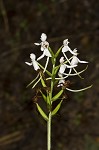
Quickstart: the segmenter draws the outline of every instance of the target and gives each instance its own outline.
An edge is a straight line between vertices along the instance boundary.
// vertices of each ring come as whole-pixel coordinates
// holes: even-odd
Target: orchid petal
[[[42,44],[40,43],[33,43],[38,46]]]
[[[40,59],[44,58],[45,55],[43,51],[43,53],[38,59],[37,57],[37,61],[42,60]]]
[[[25,62],[27,65],[32,66],[32,63],[26,62]]]

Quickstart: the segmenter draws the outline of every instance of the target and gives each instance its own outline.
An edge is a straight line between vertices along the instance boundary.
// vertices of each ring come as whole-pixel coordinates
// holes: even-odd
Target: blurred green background
[[[87,70],[83,75],[86,80],[80,81],[82,80],[75,79],[75,84],[77,84],[77,88],[84,87],[88,85],[93,84],[92,88],[84,92],[76,93],[76,94],[68,92],[68,100],[64,101],[61,109],[53,120],[52,131],[52,150],[99,150],[99,1],[95,0],[26,0],[22,1],[18,0],[0,0],[0,81],[0,146],[0,150],[46,150],[46,124],[39,115],[36,110],[35,104],[33,102],[33,96],[35,95],[35,91],[30,89],[31,88],[26,88],[27,84],[34,78],[34,71],[32,67],[28,67],[24,62],[29,60],[29,54],[33,52],[39,57],[41,53],[38,47],[35,46],[34,43],[39,41],[42,31],[48,35],[48,41],[50,45],[54,52],[61,46],[64,39],[68,38],[70,42],[70,46],[73,50],[76,46],[80,52],[79,57],[81,60],[85,60],[89,62],[89,66]]]

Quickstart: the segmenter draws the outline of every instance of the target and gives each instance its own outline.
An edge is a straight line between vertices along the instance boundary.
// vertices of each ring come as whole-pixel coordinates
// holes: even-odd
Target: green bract
[[[48,118],[44,111],[42,110],[38,103],[36,103],[37,108],[42,117],[47,121],[48,121]]]

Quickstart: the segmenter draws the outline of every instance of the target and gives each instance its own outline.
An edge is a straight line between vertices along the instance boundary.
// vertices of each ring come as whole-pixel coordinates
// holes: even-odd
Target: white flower
[[[50,44],[46,41],[47,37],[47,36],[44,32],[43,34],[42,32],[41,36],[40,40],[41,38],[41,43],[33,43],[38,46],[41,45],[41,51],[45,51],[43,50],[48,49],[49,45]]]
[[[73,57],[71,61],[71,65],[78,65],[78,63],[87,63],[89,62],[79,60],[78,56],[77,58],[78,52],[77,54],[77,49],[75,49],[73,50],[74,54]]]
[[[74,55],[74,53],[70,48],[68,45],[69,43],[68,39],[66,39],[63,41],[63,45],[62,52],[64,55],[65,57],[65,52],[69,51],[70,53]]]
[[[36,59],[36,55],[32,53],[30,54],[31,62],[32,63],[26,62],[25,63],[30,66],[33,65],[35,71],[36,69],[36,71],[41,68],[39,67],[37,61],[34,59]]]
[[[87,63],[89,62],[79,60],[78,56],[77,58],[78,52],[77,54],[77,49],[75,49],[73,50],[74,54],[70,63],[70,60],[69,62],[71,66],[75,65],[78,66],[78,63]],[[82,78],[79,74],[78,72],[77,74],[77,70],[76,72],[75,68],[70,68],[69,74],[69,76],[72,70],[73,69],[76,73],[76,75],[77,75],[81,78]]]
[[[66,68],[73,68],[77,66],[78,65],[73,64],[75,65],[70,65],[70,66],[64,63],[64,57],[62,57],[61,56],[60,61],[61,67],[60,65],[59,73],[62,74],[65,72]]]
[[[40,40],[41,38],[41,43],[33,43],[36,45],[41,45],[41,51],[43,51],[43,53],[38,59],[37,57],[37,61],[38,61],[45,57],[46,55],[47,58],[44,69],[43,73],[44,72],[45,72],[48,65],[49,59],[49,57],[52,57],[48,49],[49,45],[50,44],[46,41],[47,37],[47,36],[44,32],[43,34],[42,32],[41,36]]]
[[[65,73],[66,68],[73,68],[77,66],[75,65],[70,65],[70,66],[64,63],[64,57],[61,57],[60,60],[60,64],[61,64],[59,69],[58,76],[61,78],[57,78],[55,79],[60,79],[58,85],[58,87],[61,86],[65,83],[65,80],[66,76],[64,79],[64,73],[65,75],[64,71]],[[67,75],[67,77],[68,77],[68,76]]]

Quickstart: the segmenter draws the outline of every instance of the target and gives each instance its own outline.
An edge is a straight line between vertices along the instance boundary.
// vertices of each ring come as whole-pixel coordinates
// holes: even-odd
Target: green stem
[[[47,150],[51,150],[51,121],[52,117],[51,113],[52,103],[52,97],[54,82],[54,78],[55,80],[54,74],[55,64],[56,60],[54,58],[54,62],[52,72],[51,86],[49,97],[50,101],[50,107],[48,119],[47,124]]]
[[[47,125],[47,150],[51,150],[51,112],[49,112],[49,115]]]

